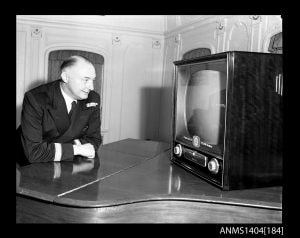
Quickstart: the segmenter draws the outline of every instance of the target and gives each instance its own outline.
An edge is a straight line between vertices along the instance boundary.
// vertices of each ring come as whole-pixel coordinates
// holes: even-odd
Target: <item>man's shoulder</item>
[[[35,98],[38,103],[43,104],[48,102],[49,100],[49,98],[53,91],[55,87],[56,84],[57,86],[58,81],[53,81],[51,82],[37,86],[38,87],[33,88],[26,93],[26,95],[29,95]]]
[[[58,83],[57,79],[56,81],[49,82],[44,84],[42,84],[33,88],[28,91],[30,93],[34,95],[39,93],[41,92],[45,92],[49,91],[49,89],[56,87],[54,86]]]

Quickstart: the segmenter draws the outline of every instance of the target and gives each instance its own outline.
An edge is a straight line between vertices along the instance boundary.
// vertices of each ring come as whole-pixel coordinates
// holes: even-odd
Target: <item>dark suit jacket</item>
[[[90,91],[88,98],[84,100],[78,100],[78,105],[72,115],[71,120],[69,118],[65,101],[61,92],[60,85],[61,80],[57,80],[37,87],[27,92],[24,97],[21,122],[21,140],[25,155],[30,162],[45,162],[54,160],[55,152],[55,147],[54,143],[61,143],[62,147],[62,155],[61,160],[73,160],[74,156],[73,145],[73,139],[80,139],[81,143],[91,143],[97,151],[102,141],[100,130],[101,123],[100,120],[100,97],[98,93]],[[98,103],[98,106],[87,107],[86,104],[92,102]]]

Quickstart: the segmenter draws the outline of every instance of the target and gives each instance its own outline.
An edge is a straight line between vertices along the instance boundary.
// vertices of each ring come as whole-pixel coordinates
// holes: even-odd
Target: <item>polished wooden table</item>
[[[16,223],[22,223],[282,223],[282,187],[272,187],[227,191],[223,191],[204,181],[198,177],[170,162],[170,147],[167,143],[129,139],[101,146],[95,159],[89,160],[78,156],[73,162],[47,163],[38,163],[16,168]]]

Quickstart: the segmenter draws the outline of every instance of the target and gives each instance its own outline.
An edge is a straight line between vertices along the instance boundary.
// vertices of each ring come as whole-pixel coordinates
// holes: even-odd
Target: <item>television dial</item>
[[[213,173],[213,174],[217,174],[219,170],[219,166],[220,167],[218,162],[217,159],[214,158],[212,159],[208,162],[208,167],[209,171]]]
[[[198,147],[200,147],[200,137],[198,136],[193,136],[192,141],[193,146]]]
[[[178,156],[179,158],[181,156],[182,152],[182,146],[179,144],[177,144],[174,148],[174,154]]]

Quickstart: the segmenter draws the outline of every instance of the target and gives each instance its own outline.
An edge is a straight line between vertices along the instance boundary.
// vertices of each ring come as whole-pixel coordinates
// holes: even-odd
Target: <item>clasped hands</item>
[[[88,158],[91,159],[95,157],[95,151],[94,147],[91,143],[81,144],[81,142],[77,139],[73,141],[75,144],[73,146],[74,151],[74,155],[80,155]]]

